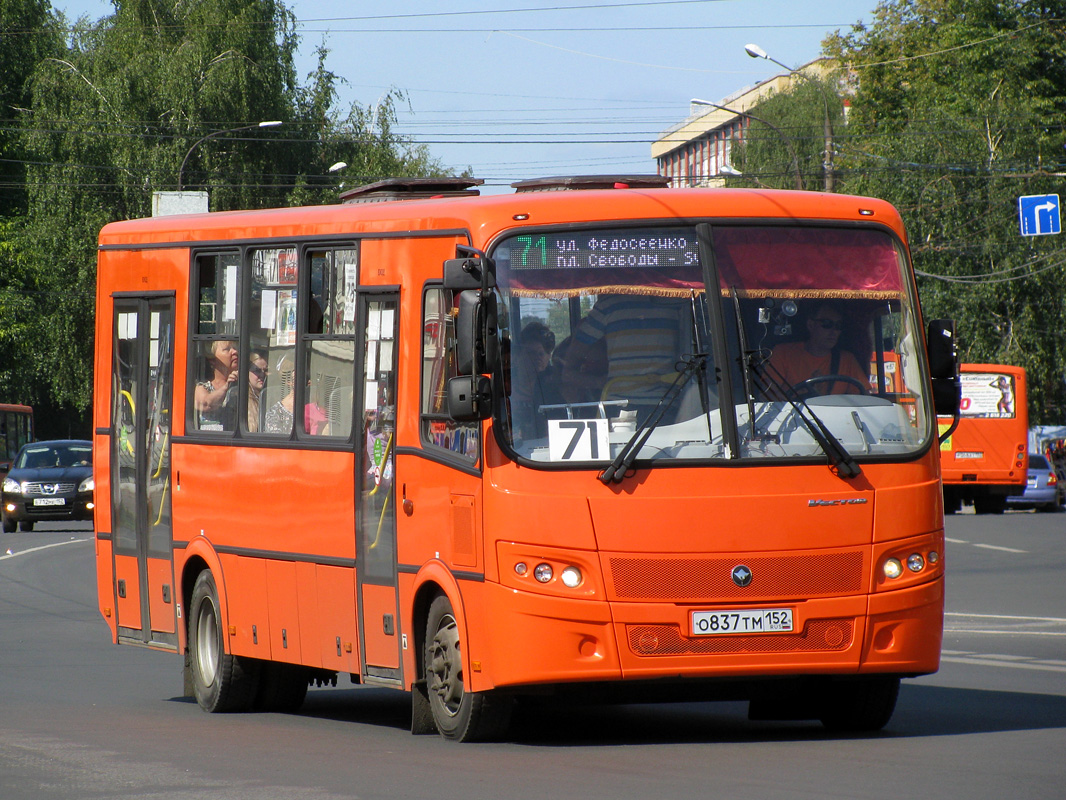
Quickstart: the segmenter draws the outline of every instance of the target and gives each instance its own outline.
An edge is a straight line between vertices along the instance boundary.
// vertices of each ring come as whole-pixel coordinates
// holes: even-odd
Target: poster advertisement
[[[296,290],[277,291],[276,312],[276,331],[273,346],[294,346],[296,341]]]
[[[1012,376],[999,373],[973,373],[963,372],[960,376],[962,390],[960,408],[961,416],[968,418],[1013,418],[1015,414],[1015,391],[1014,380]]]

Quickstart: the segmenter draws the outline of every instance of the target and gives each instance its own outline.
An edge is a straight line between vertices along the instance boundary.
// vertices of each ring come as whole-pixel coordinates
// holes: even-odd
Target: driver
[[[811,391],[802,394],[824,395],[828,394],[861,393],[859,386],[869,386],[869,376],[853,353],[838,346],[844,325],[843,316],[834,304],[823,301],[806,321],[807,337],[805,341],[783,343],[776,346],[769,359],[769,373],[782,383],[795,388],[807,381],[811,381]],[[858,386],[848,380],[834,380],[831,376],[841,376],[858,382]]]

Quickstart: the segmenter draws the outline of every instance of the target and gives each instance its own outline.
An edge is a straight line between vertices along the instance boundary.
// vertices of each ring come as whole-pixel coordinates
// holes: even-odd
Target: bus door
[[[115,295],[114,308],[110,467],[116,610],[119,641],[177,648],[177,607],[173,568],[170,463],[174,295],[149,294],[137,296]]]
[[[358,497],[356,521],[358,611],[363,682],[376,684],[401,685],[396,538],[396,499],[394,467],[396,420],[398,297],[395,293],[381,294],[361,294],[360,314],[363,337],[363,354],[361,406],[362,433],[357,435],[356,482]]]

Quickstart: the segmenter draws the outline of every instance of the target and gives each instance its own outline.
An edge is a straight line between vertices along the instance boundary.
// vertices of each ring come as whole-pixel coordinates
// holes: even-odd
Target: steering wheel
[[[793,389],[800,397],[805,398],[815,396],[811,387],[818,383],[827,382],[842,382],[858,388],[860,394],[869,394],[869,388],[860,381],[852,377],[839,374],[830,374],[811,377],[793,385]]]

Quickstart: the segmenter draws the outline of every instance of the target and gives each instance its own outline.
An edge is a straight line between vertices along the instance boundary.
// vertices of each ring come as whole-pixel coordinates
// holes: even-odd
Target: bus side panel
[[[349,568],[315,565],[315,584],[310,588],[316,592],[314,600],[318,621],[319,654],[323,668],[340,672],[359,672],[358,657],[358,630],[355,613],[355,571]],[[308,659],[312,658],[313,643],[305,633],[305,654]],[[301,586],[301,603],[305,595]]]
[[[111,632],[112,642],[117,644],[117,616],[115,612],[115,605],[116,601],[113,565],[113,550],[111,541],[107,539],[97,538],[95,543],[97,586],[97,592],[100,611]]]
[[[124,628],[137,629],[142,627],[139,569],[138,561],[136,556],[117,555],[114,559],[114,575],[116,590],[117,615]]]
[[[271,660],[293,663],[301,663],[301,640],[303,633],[300,626],[300,621],[297,584],[297,564],[286,561],[267,560],[266,565],[266,590],[268,602],[268,616]]]
[[[264,593],[267,580],[267,569],[265,560],[224,554],[219,557],[225,589],[227,620],[228,652],[268,660],[272,657],[269,634],[270,624]]]
[[[176,621],[175,604],[178,594],[174,591],[173,564],[171,559],[148,558],[147,563],[149,594],[149,611],[152,632],[176,633]]]

